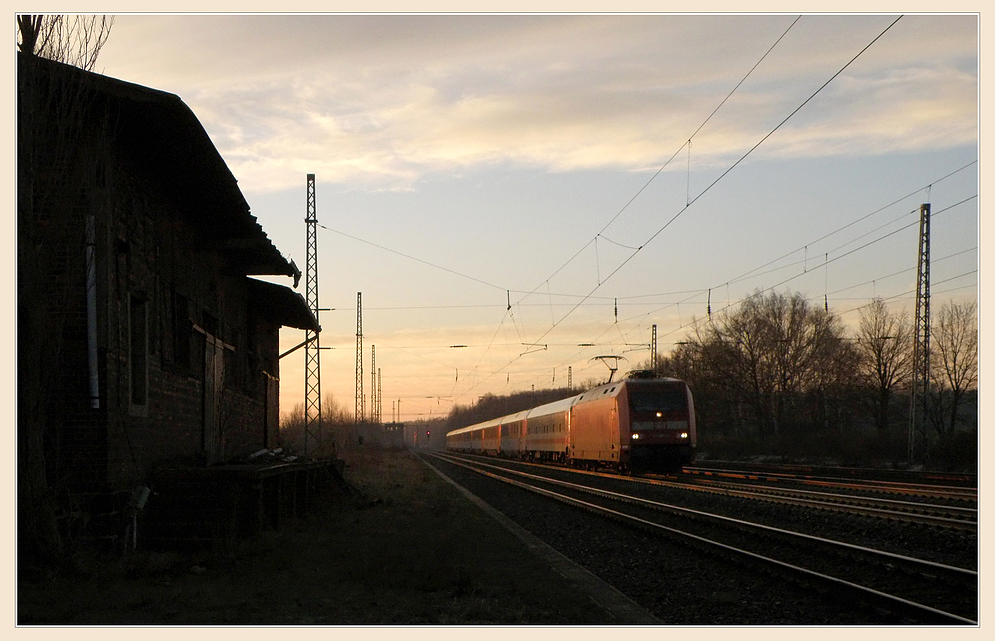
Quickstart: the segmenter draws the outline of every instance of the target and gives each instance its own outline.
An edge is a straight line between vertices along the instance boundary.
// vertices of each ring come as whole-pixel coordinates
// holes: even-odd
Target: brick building
[[[282,326],[315,330],[317,324],[302,296],[289,287],[253,277],[283,277],[296,288],[301,272],[277,250],[255,219],[234,178],[195,115],[176,95],[86,72],[70,66],[18,54],[18,460],[21,504],[40,500],[39,486],[49,495],[123,492],[147,483],[159,467],[205,468],[240,460],[261,449],[279,447],[279,331]]]

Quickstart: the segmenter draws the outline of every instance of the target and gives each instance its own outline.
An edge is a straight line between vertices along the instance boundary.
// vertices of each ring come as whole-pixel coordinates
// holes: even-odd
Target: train
[[[589,469],[608,469],[622,473],[675,472],[695,459],[697,436],[692,392],[686,382],[679,379],[659,376],[652,372],[636,371],[618,381],[605,384],[564,399],[448,432],[446,436],[446,450],[560,464]]]

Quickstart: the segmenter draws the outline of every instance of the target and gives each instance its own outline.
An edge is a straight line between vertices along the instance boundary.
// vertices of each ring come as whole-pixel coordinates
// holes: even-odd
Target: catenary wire
[[[848,68],[903,17],[899,16],[863,48],[770,131],[757,142],[744,154],[726,169],[683,207],[658,230],[627,258],[620,264],[602,281],[599,277],[599,282],[588,295],[577,304],[533,342],[539,343],[552,331],[586,301],[588,297],[592,294],[630,262],[640,251],[656,238],[696,202],[734,169],[812,100],[836,78]],[[523,356],[519,355],[497,371],[502,371]],[[477,386],[473,385],[466,393],[471,391]],[[487,376],[478,385],[491,377]]]
[[[682,208],[636,250],[620,264],[589,293],[592,294],[630,262],[639,252],[655,239],[706,193],[726,176],[768,139],[846,69],[896,24],[901,17],[900,15],[840,69],[827,80],[777,125],[757,142],[745,153],[710,183],[686,205]],[[540,341],[574,311],[584,303],[586,297],[569,311],[555,324],[544,332],[535,342]]]

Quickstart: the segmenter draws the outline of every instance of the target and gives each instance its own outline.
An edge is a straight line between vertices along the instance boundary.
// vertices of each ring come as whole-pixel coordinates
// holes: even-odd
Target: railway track
[[[683,475],[707,478],[720,478],[758,481],[777,484],[789,484],[818,487],[835,490],[846,490],[879,494],[895,494],[921,498],[977,503],[977,484],[967,485],[967,477],[962,475],[943,479],[935,479],[930,482],[899,480],[874,479],[832,476],[824,473],[816,474],[771,470],[761,471],[731,467],[715,468],[696,466],[684,467]],[[961,482],[957,485],[945,484],[937,481]]]
[[[917,486],[944,486],[969,490],[977,493],[977,475],[971,474],[876,468],[833,467],[796,464],[781,464],[722,461],[695,461],[684,468],[684,473],[725,474],[741,474],[765,476],[775,476],[816,481],[843,482],[848,480],[866,482],[870,479],[875,483]]]
[[[711,480],[699,481],[695,483],[681,483],[663,480],[658,482],[694,491],[711,492],[744,498],[777,502],[823,510],[836,511],[908,522],[972,531],[977,529],[978,511],[976,507],[929,503],[920,501],[898,500],[865,496],[857,494],[807,490],[743,483],[733,483]]]
[[[721,555],[727,559],[801,582],[838,597],[843,594],[875,610],[889,612],[903,621],[976,626],[977,608],[977,575],[975,571],[870,548],[640,497],[635,493],[642,484],[670,483],[653,479],[633,479],[632,492],[620,492],[599,487],[598,473],[577,474],[578,482],[548,477],[539,465],[531,472],[514,469],[491,460],[483,461],[446,454],[433,454],[440,459],[487,477],[596,514]]]
[[[727,470],[710,470],[711,475],[688,481],[677,480],[677,476],[648,475],[639,477],[624,477],[636,482],[678,489],[796,506],[826,511],[860,515],[902,522],[913,523],[973,532],[978,529],[977,490],[902,484],[900,489],[889,483],[849,482],[832,484],[822,483],[823,490],[813,490],[782,485],[786,477],[796,481],[796,476],[746,473]],[[899,500],[868,495],[882,492],[901,493],[911,500]],[[575,473],[622,479],[617,474],[577,469]],[[926,502],[935,498],[943,499],[945,503]],[[720,478],[736,478],[736,482],[719,480]],[[703,472],[684,472],[693,476]],[[524,464],[543,468],[542,464]],[[767,482],[759,485],[750,481]]]

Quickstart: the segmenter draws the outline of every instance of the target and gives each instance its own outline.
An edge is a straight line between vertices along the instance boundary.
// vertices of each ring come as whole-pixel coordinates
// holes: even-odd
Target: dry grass
[[[18,597],[19,624],[119,625],[123,624],[336,625],[566,625],[611,623],[607,615],[493,521],[409,453],[366,448],[339,452],[347,463],[345,476],[359,494],[339,495],[305,521],[246,541],[230,542],[197,554],[138,552],[125,561],[96,554],[78,556],[73,568],[43,580],[20,581]]]

